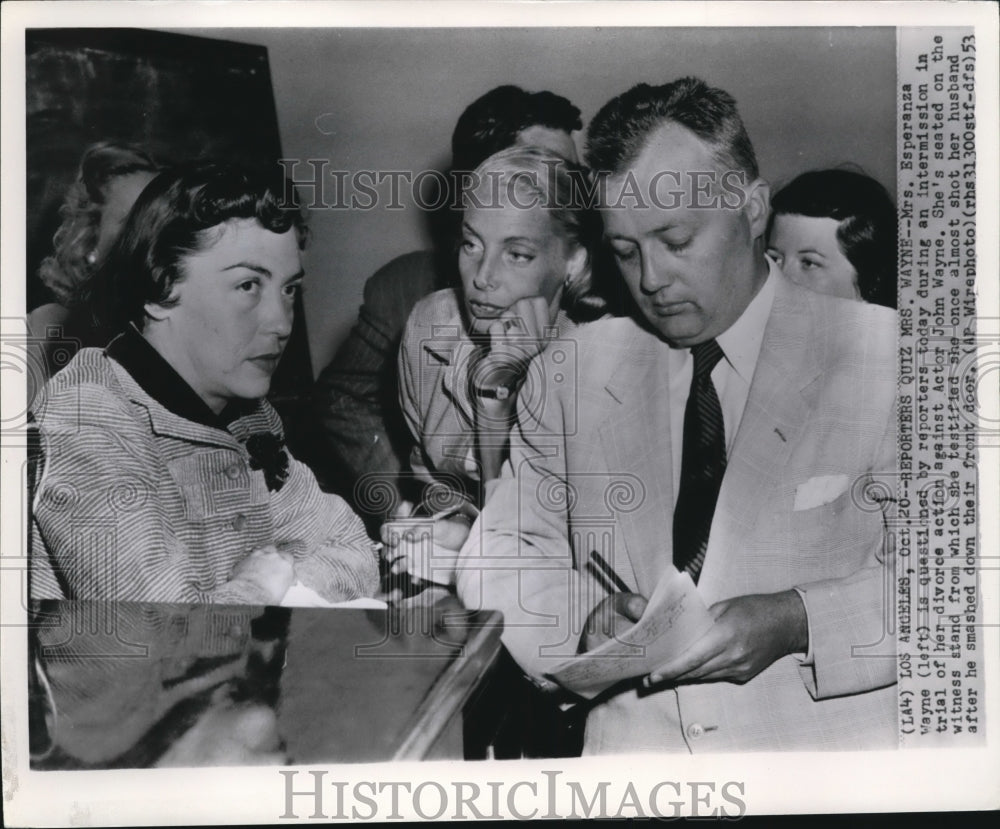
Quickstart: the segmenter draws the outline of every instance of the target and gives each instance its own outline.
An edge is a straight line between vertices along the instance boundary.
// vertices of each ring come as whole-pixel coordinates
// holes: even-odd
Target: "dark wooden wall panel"
[[[35,29],[26,31],[27,125],[27,309],[51,300],[36,274],[41,261],[51,250],[53,235],[59,224],[58,208],[72,182],[83,150],[91,143],[104,140],[128,141],[146,147],[156,158],[167,162],[206,157],[222,157],[255,164],[271,164],[281,157],[281,146],[266,47],[194,36],[135,29]],[[290,414],[313,381],[302,314],[298,307],[295,330],[275,380],[272,398]]]

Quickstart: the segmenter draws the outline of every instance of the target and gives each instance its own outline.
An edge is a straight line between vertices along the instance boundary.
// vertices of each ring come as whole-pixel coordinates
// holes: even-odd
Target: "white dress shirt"
[[[775,264],[768,259],[769,269],[768,276],[756,295],[738,319],[716,339],[726,357],[717,363],[711,375],[720,403],[723,415],[727,459],[731,453],[748,397],[775,291]],[[690,392],[693,370],[693,358],[690,348],[671,349],[668,359],[670,374],[669,381],[674,504],[678,496],[681,474],[685,409]]]
[[[723,414],[727,460],[731,453],[748,397],[775,291],[777,265],[768,257],[769,273],[765,282],[742,314],[732,326],[716,338],[725,356],[714,368],[711,376],[719,398]],[[671,350],[669,357],[670,376],[671,436],[674,494],[674,505],[679,492],[682,460],[684,415],[693,373],[693,357],[689,348]],[[812,665],[812,632],[810,627],[807,652],[793,654],[807,665]]]

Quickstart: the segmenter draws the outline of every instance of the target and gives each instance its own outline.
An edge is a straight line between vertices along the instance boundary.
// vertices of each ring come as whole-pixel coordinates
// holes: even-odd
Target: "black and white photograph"
[[[2,376],[2,756],[6,825],[158,825],[588,817],[662,818],[1000,808],[998,711],[1000,370],[998,11],[993,3],[291,2],[135,4],[106,2],[3,3]]]

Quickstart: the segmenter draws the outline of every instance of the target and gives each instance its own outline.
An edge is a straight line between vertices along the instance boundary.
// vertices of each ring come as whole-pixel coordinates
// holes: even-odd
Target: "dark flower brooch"
[[[282,441],[277,435],[269,432],[256,432],[246,440],[245,445],[250,457],[250,467],[254,470],[263,470],[267,487],[271,491],[279,491],[288,479],[289,475],[289,458]]]

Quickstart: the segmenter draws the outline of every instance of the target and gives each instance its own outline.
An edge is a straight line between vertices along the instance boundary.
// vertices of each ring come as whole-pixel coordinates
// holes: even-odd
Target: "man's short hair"
[[[515,85],[503,85],[488,92],[468,106],[458,120],[452,138],[452,169],[459,171],[475,170],[485,159],[515,143],[519,133],[535,125],[571,133],[582,128],[581,111],[567,99],[548,91],[530,93]]]
[[[711,87],[697,77],[685,77],[658,87],[640,83],[605,104],[593,119],[588,130],[586,146],[586,158],[589,167],[596,172],[618,174],[637,159],[652,133],[666,123],[675,123],[688,129],[710,147],[720,171],[738,170],[744,174],[747,182],[755,180],[759,174],[755,152],[737,109],[735,99],[723,90]]]
[[[278,167],[253,169],[222,161],[198,161],[178,165],[159,174],[143,191],[127,218],[122,230],[95,277],[94,309],[99,322],[116,332],[131,322],[143,328],[146,303],[169,305],[174,284],[185,277],[180,266],[183,256],[204,250],[216,238],[210,231],[231,220],[253,219],[266,229],[279,234],[295,228],[300,248],[306,243],[305,215],[295,202],[293,185],[280,175]]]

